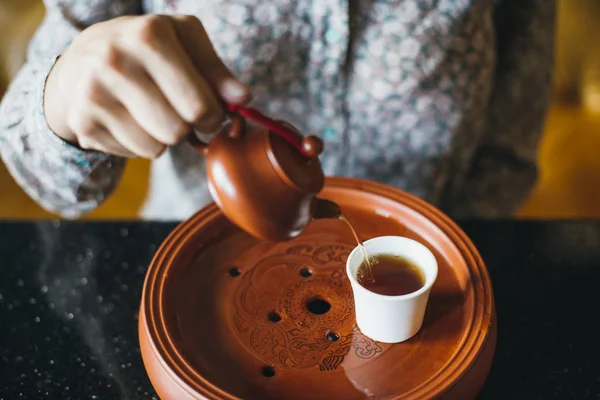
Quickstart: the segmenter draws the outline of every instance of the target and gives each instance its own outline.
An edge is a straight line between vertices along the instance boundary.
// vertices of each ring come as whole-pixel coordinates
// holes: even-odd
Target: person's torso
[[[493,79],[494,53],[493,1],[358,0],[354,2],[342,0],[327,1],[313,0],[292,2],[285,0],[258,1],[244,0],[146,0],[144,12],[151,13],[195,15],[202,21],[218,53],[235,74],[252,88],[254,97],[253,106],[279,119],[288,120],[306,134],[317,134],[324,139],[325,149],[321,159],[325,174],[366,178],[404,189],[435,204],[450,173],[457,174],[466,169],[471,155],[478,144]],[[150,195],[143,215],[149,218],[185,218],[211,200],[206,188],[203,158],[183,142],[154,163]],[[175,199],[180,206],[172,207]]]

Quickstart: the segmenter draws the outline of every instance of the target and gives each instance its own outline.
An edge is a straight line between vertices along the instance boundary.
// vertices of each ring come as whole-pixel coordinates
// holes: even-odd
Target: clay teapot
[[[303,136],[292,125],[282,121],[276,121],[253,109],[226,105],[230,118],[216,134],[206,143],[202,141],[192,132],[187,139],[206,159],[208,186],[213,199],[222,211],[234,224],[257,238],[275,242],[286,241],[299,235],[314,218],[338,218],[341,212],[336,203],[315,197],[324,187],[324,174],[318,157],[323,149],[323,142],[316,136]]]

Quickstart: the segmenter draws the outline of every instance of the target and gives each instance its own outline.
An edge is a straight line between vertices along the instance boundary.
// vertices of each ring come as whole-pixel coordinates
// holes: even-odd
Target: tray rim
[[[400,203],[423,215],[454,243],[467,264],[472,280],[476,279],[482,284],[479,291],[475,285],[468,286],[474,297],[474,305],[473,316],[465,330],[465,339],[461,341],[459,348],[437,373],[409,392],[395,396],[394,399],[435,398],[447,392],[467,374],[483,349],[495,326],[492,319],[495,312],[493,290],[490,276],[476,247],[460,227],[446,215],[434,206],[407,192],[381,183],[361,179],[345,177],[328,177],[325,181],[325,188],[348,189],[363,191]],[[146,324],[144,331],[149,337],[152,351],[172,380],[193,398],[200,395],[207,399],[241,400],[216,386],[195,371],[178,350],[169,334],[165,320],[165,312],[162,301],[166,275],[163,271],[169,267],[189,238],[197,233],[200,222],[204,225],[224,216],[216,204],[212,202],[175,227],[163,241],[150,263],[143,286],[140,309],[140,313],[144,313]]]

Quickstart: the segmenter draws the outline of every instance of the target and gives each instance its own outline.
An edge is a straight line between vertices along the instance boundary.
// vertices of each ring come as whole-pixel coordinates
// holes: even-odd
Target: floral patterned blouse
[[[65,19],[65,10],[84,26],[127,14],[159,13],[196,15],[202,21],[218,52],[235,74],[253,89],[254,106],[278,118],[289,120],[305,133],[319,134],[326,143],[322,161],[326,174],[366,178],[406,190],[441,208],[453,217],[509,217],[527,195],[535,181],[537,147],[549,103],[553,53],[555,4],[548,0],[154,0],[46,0],[47,15],[29,47],[28,60],[10,86],[0,106],[0,154],[11,173],[28,194],[47,209],[72,219],[98,206],[118,185],[127,160],[97,152],[83,151],[64,142],[49,129],[43,111],[43,93],[46,78],[55,61],[80,30]],[[211,200],[206,186],[203,158],[182,141],[153,162],[149,195],[142,214],[143,218],[183,220]]]

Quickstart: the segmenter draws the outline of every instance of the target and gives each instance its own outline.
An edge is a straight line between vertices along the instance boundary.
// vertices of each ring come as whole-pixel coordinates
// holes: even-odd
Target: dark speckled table
[[[137,312],[147,265],[159,245],[175,225],[155,223],[106,223],[60,222],[20,223],[4,222],[0,227],[0,399],[149,399],[156,398],[143,367],[137,339]],[[476,244],[486,262],[492,278],[499,317],[499,339],[493,367],[480,399],[600,399],[600,323],[597,311],[600,301],[600,222],[471,222],[461,224]]]

